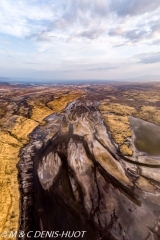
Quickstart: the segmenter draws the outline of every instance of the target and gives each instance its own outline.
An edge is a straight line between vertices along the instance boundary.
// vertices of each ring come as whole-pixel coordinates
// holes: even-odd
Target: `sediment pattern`
[[[80,230],[87,231],[84,239],[94,240],[103,239],[103,240],[114,239],[136,240],[143,239],[158,239],[160,233],[159,222],[160,206],[159,202],[160,198],[160,192],[159,185],[154,181],[147,179],[141,171],[146,167],[145,164],[142,168],[134,163],[128,162],[126,157],[123,157],[111,140],[109,133],[105,125],[96,103],[89,101],[82,101],[76,100],[68,105],[66,109],[60,115],[54,114],[49,116],[46,120],[46,125],[38,127],[31,135],[31,142],[22,150],[20,163],[21,169],[21,176],[24,180],[29,192],[22,193],[22,210],[21,227],[24,231],[33,230],[47,231],[58,230],[64,231]],[[26,178],[26,164],[25,164],[28,154],[30,161],[33,165],[33,175]]]
[[[98,239],[109,240],[148,240],[152,239],[156,240],[160,238],[160,169],[159,156],[153,156],[145,152],[140,152],[135,145],[135,133],[131,123],[131,117],[143,119],[157,125],[160,124],[159,119],[160,103],[159,99],[160,91],[160,85],[156,84],[127,84],[97,84],[58,86],[15,86],[2,84],[0,115],[0,188],[1,192],[0,207],[1,212],[0,223],[0,232],[22,230],[26,232],[30,230],[59,231],[79,230],[88,231],[83,239],[90,240]],[[155,95],[155,99],[145,97],[150,94]]]

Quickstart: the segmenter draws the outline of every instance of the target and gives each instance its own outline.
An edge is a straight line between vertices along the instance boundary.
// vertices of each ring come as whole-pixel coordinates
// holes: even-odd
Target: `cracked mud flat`
[[[123,91],[119,94],[121,86],[106,86],[96,86],[83,87],[83,94],[81,93],[76,97],[74,92],[70,96],[67,103],[66,98],[67,94],[62,98],[62,92],[54,99],[48,96],[47,103],[43,104],[32,100],[33,114],[28,116],[27,121],[33,120],[35,130],[30,130],[29,140],[25,139],[27,135],[25,126],[21,127],[26,131],[19,134],[18,127],[12,124],[12,137],[17,137],[17,145],[21,142],[20,160],[18,164],[20,191],[21,195],[20,202],[20,209],[19,230],[27,231],[87,231],[83,239],[90,240],[96,240],[100,239],[107,240],[155,240],[160,239],[160,171],[159,156],[148,156],[147,152],[142,153],[136,148],[133,130],[128,121],[126,126],[126,118],[141,116],[145,121],[147,117],[152,122],[159,121],[152,118],[149,114],[142,110],[140,101],[139,106],[135,106],[134,103],[126,98],[126,106],[121,98]],[[128,155],[127,152],[120,150],[122,145],[128,146],[128,148],[132,150],[133,154]],[[122,121],[121,128],[110,127],[110,124],[117,124],[117,121]],[[106,117],[113,116],[117,120],[106,122]],[[152,110],[158,107],[158,102],[152,104]],[[35,112],[35,108],[41,108],[41,114]],[[57,98],[62,101],[60,105],[57,104]],[[24,110],[17,110],[24,114]],[[116,141],[116,139],[124,139],[121,141]],[[56,106],[62,106],[59,110]],[[98,107],[103,104],[104,108]],[[121,106],[122,110],[118,110]]]

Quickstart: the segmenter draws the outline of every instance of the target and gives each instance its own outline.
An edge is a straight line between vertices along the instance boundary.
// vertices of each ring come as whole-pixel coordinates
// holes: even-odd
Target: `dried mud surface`
[[[159,156],[150,156],[137,150],[134,144],[135,135],[130,123],[130,117],[139,118],[160,126],[160,83],[144,84],[115,83],[117,84],[105,84],[32,86],[0,84],[0,187],[1,193],[0,198],[0,232],[22,230],[26,232],[30,230],[60,230],[86,230],[87,234],[84,239],[88,240],[109,239],[141,240],[160,239],[160,167]]]

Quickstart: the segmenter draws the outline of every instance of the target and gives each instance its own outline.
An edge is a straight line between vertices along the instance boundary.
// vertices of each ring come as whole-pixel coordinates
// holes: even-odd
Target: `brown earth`
[[[56,98],[56,97],[64,92],[66,93],[67,89],[53,89],[40,87],[36,87],[32,89],[24,88],[17,86],[16,89],[18,88],[18,95],[16,97],[15,88],[11,86],[3,86],[2,84],[1,88],[5,88],[6,90],[1,96],[2,105],[0,113],[1,114],[0,125],[1,123],[0,134],[0,202],[0,210],[1,214],[0,219],[0,233],[5,231],[6,232],[14,231],[18,229],[19,211],[19,194],[17,176],[17,170],[16,166],[19,160],[19,154],[21,147],[29,141],[29,134],[41,123],[46,124],[43,121],[44,118],[51,114],[55,113],[55,110],[59,112],[63,110],[69,102],[74,100],[83,95],[83,91],[77,91],[73,89],[70,93],[64,96]],[[35,94],[39,97],[39,95],[43,94],[46,93],[46,99],[49,98],[49,101],[45,105],[45,101],[35,99]],[[26,95],[29,96],[29,100],[24,99]],[[56,100],[50,101],[54,96]],[[12,101],[8,100],[12,95]],[[34,95],[32,98],[32,93],[34,93]],[[46,105],[48,104],[50,108]]]
[[[130,128],[129,117],[134,116],[156,124],[160,126],[160,84],[156,83],[148,84],[119,84],[114,84],[80,85],[74,86],[66,85],[60,86],[56,85],[48,86],[32,86],[14,85],[0,84],[0,192],[0,210],[1,214],[0,219],[0,233],[4,231],[10,231],[18,229],[18,224],[20,212],[19,205],[19,190],[17,172],[16,166],[19,160],[19,154],[22,147],[30,141],[29,135],[37,126],[45,124],[44,118],[54,113],[60,113],[66,108],[67,104],[75,100],[80,99],[85,102],[88,99],[99,104],[99,109],[103,119],[111,135],[112,140],[118,145],[117,149],[125,156],[131,156],[133,151],[127,139],[132,137],[132,132]],[[137,182],[137,186],[143,186],[146,190],[147,186],[146,179],[142,178]],[[105,164],[104,158],[101,163]],[[79,133],[83,128],[78,129]],[[94,146],[98,146],[97,142]],[[85,128],[83,132],[87,131]],[[115,171],[112,170],[116,176]],[[98,150],[94,154],[96,155]]]

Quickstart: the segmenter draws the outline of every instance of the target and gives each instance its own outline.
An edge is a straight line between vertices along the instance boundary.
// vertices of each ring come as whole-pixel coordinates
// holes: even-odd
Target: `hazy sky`
[[[160,0],[0,0],[0,77],[22,77],[50,79],[113,79],[134,78],[144,75],[160,75]]]

